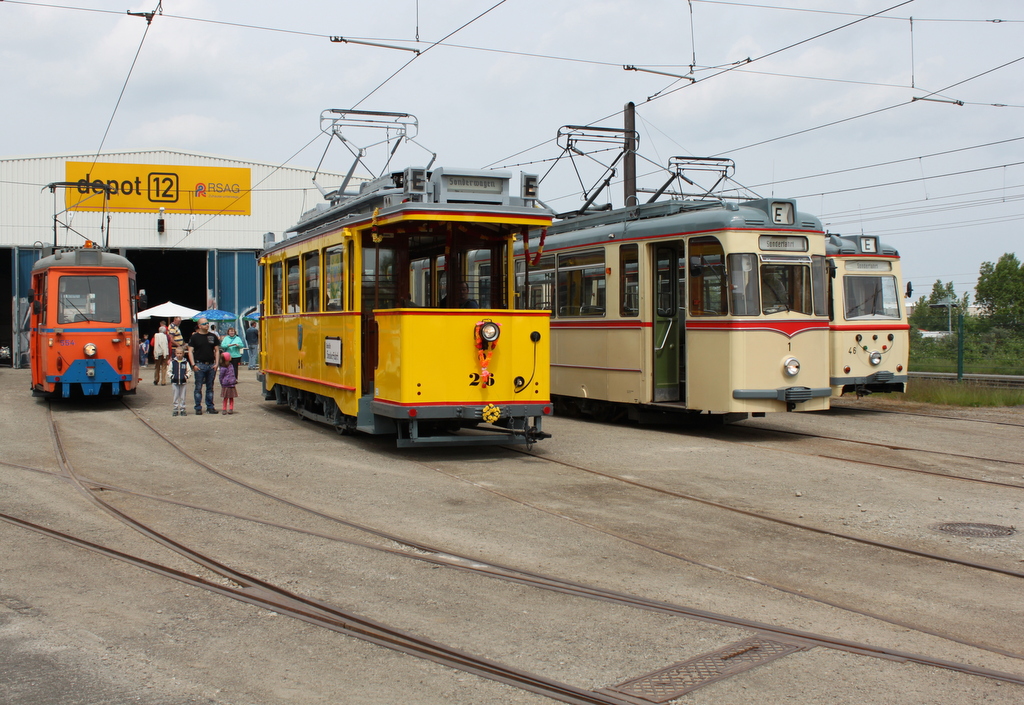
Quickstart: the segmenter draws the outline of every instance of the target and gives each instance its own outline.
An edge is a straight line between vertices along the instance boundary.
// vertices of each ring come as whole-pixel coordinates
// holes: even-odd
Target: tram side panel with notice
[[[37,261],[32,269],[30,332],[31,390],[34,396],[66,398],[103,396],[115,397],[136,392],[139,375],[139,361],[135,347],[138,342],[136,277],[134,265],[124,257],[96,248],[60,249]]]

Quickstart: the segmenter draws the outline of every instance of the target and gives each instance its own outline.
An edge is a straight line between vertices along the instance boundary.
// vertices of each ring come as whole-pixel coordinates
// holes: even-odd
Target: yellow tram
[[[549,435],[542,431],[542,418],[550,413],[548,311],[515,310],[513,243],[529,229],[549,226],[551,214],[536,205],[536,178],[524,176],[513,194],[511,173],[438,168],[410,168],[363,183],[358,194],[338,198],[307,213],[282,241],[269,247],[260,260],[264,278],[260,363],[265,397],[289,406],[301,415],[330,424],[343,431],[398,435],[398,446],[437,444],[531,443]]]
[[[767,199],[736,202],[709,199],[656,202],[574,217],[560,222],[545,232],[543,254],[536,253],[541,240],[534,235],[532,255],[528,243],[518,265],[523,306],[552,311],[552,396],[569,409],[609,419],[625,415],[635,419],[672,412],[709,412],[730,420],[771,412],[823,410],[829,406],[829,328],[824,233],[818,219],[798,211],[793,200]]]

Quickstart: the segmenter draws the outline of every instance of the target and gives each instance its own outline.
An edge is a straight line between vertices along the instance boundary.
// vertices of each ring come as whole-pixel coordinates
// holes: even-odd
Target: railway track
[[[824,440],[868,448],[876,448],[885,450],[914,453],[1024,468],[1024,461],[990,457],[980,457],[969,454],[906,446],[889,443],[854,439],[830,435],[757,426],[750,429],[761,433]],[[1024,483],[1001,481],[905,466],[876,461],[861,460],[844,455],[836,455],[821,453],[810,453],[749,443],[744,444],[769,450],[881,468],[925,475],[946,479],[1016,489],[1024,489]],[[736,434],[736,429],[729,430]]]
[[[79,477],[61,450],[63,475],[105,510],[157,541],[233,582],[239,587],[228,587],[146,562],[135,563],[140,567],[192,584],[330,629],[409,653],[566,702],[625,702],[613,694],[584,691],[505,667],[407,634],[291,592],[234,570],[134,521],[96,496],[99,491],[128,493],[132,491]],[[374,544],[363,545],[420,560],[558,592],[614,602],[642,609],[653,610],[753,631],[801,643],[806,647],[821,646],[860,654],[925,664],[1024,685],[1022,677],[920,655],[885,649],[829,637],[721,615],[598,588],[493,563],[474,556],[463,556],[326,514],[259,489],[219,471],[192,455],[151,426],[154,432],[196,464],[243,487],[290,506],[409,548],[390,549]],[[133,560],[111,550],[4,515],[0,519],[120,560]],[[187,505],[176,500],[144,494],[151,499]],[[262,519],[226,514],[250,521],[268,523]],[[976,648],[994,650],[986,646],[953,639]],[[303,530],[282,524],[274,525],[292,531]],[[54,425],[55,444],[59,447],[59,432]],[[186,505],[212,512],[217,509]],[[999,652],[1019,658],[1017,654]]]

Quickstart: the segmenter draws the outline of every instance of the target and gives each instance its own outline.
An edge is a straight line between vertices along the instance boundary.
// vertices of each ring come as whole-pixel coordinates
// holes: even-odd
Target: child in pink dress
[[[234,400],[237,396],[236,386],[237,380],[231,360],[231,354],[226,352],[221,354],[219,364],[221,395],[223,402],[223,413],[229,414],[233,414]]]

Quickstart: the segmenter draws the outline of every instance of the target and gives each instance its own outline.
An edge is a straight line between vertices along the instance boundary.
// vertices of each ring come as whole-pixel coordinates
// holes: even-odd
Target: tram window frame
[[[320,282],[321,270],[319,249],[304,253],[301,257],[302,265],[303,299],[302,312],[311,313],[320,313],[320,300],[321,286]]]
[[[812,280],[814,315],[817,316],[830,316],[829,309],[830,303],[828,293],[828,267],[825,255],[812,255]]]
[[[640,313],[639,253],[639,246],[635,243],[619,245],[619,281],[620,317],[638,317]]]
[[[36,290],[36,297],[41,303],[39,318],[40,323],[44,325],[48,325],[48,277],[42,275],[37,278],[38,283]]]
[[[399,250],[394,247],[363,247],[362,281],[363,312],[397,308],[398,273]],[[379,254],[379,271],[383,273],[378,275],[378,252]]]
[[[586,317],[603,317],[607,315],[607,274],[604,249],[583,252],[559,254],[557,258],[556,279],[557,283],[556,298],[559,317],[571,318]],[[578,298],[573,292],[579,292]],[[585,297],[589,302],[584,303]]]
[[[851,274],[847,273],[843,277],[843,307],[845,320],[897,320],[901,319],[900,308],[900,293],[894,275]],[[857,314],[856,311],[865,307],[869,301],[863,294],[852,291],[852,285],[860,285],[871,279],[878,280],[870,299],[880,300],[882,313],[878,313],[879,303],[872,304],[870,313]],[[852,310],[849,301],[861,301]],[[892,313],[886,313],[886,308],[896,308]]]
[[[729,287],[729,305],[732,315],[741,316],[756,316],[761,314],[758,259],[757,255],[752,253],[730,253],[726,258]]]
[[[271,313],[278,315],[283,314],[284,308],[283,261],[278,261],[270,264],[269,269],[269,289],[271,293]]]
[[[805,315],[812,315],[814,311],[811,265],[811,259],[805,256],[793,257],[769,255],[761,255],[760,275],[761,279],[762,313],[768,315],[783,312],[799,313]]]
[[[67,275],[58,277],[57,320],[58,325],[93,321],[115,323],[121,323],[120,284],[116,275]],[[85,284],[84,291],[69,292],[67,284]],[[71,301],[72,296],[85,298],[77,303]]]
[[[725,254],[724,248],[717,237],[707,236],[691,239],[688,244],[689,282],[689,314],[695,317],[724,316],[728,315],[728,303],[725,295],[726,285]],[[716,303],[716,307],[708,308]]]
[[[549,254],[541,257],[537,265],[527,266],[525,259],[516,263],[517,290],[520,309],[550,311],[552,316],[555,316],[554,304],[555,286],[555,257]],[[529,268],[529,291],[525,287],[525,270]]]
[[[295,256],[285,260],[286,307],[285,310],[288,314],[301,312],[301,274],[299,257]]]
[[[346,243],[324,248],[322,257],[323,267],[323,289],[326,294],[326,304],[324,310],[329,312],[346,310],[345,303],[345,296],[346,292],[345,279]]]

